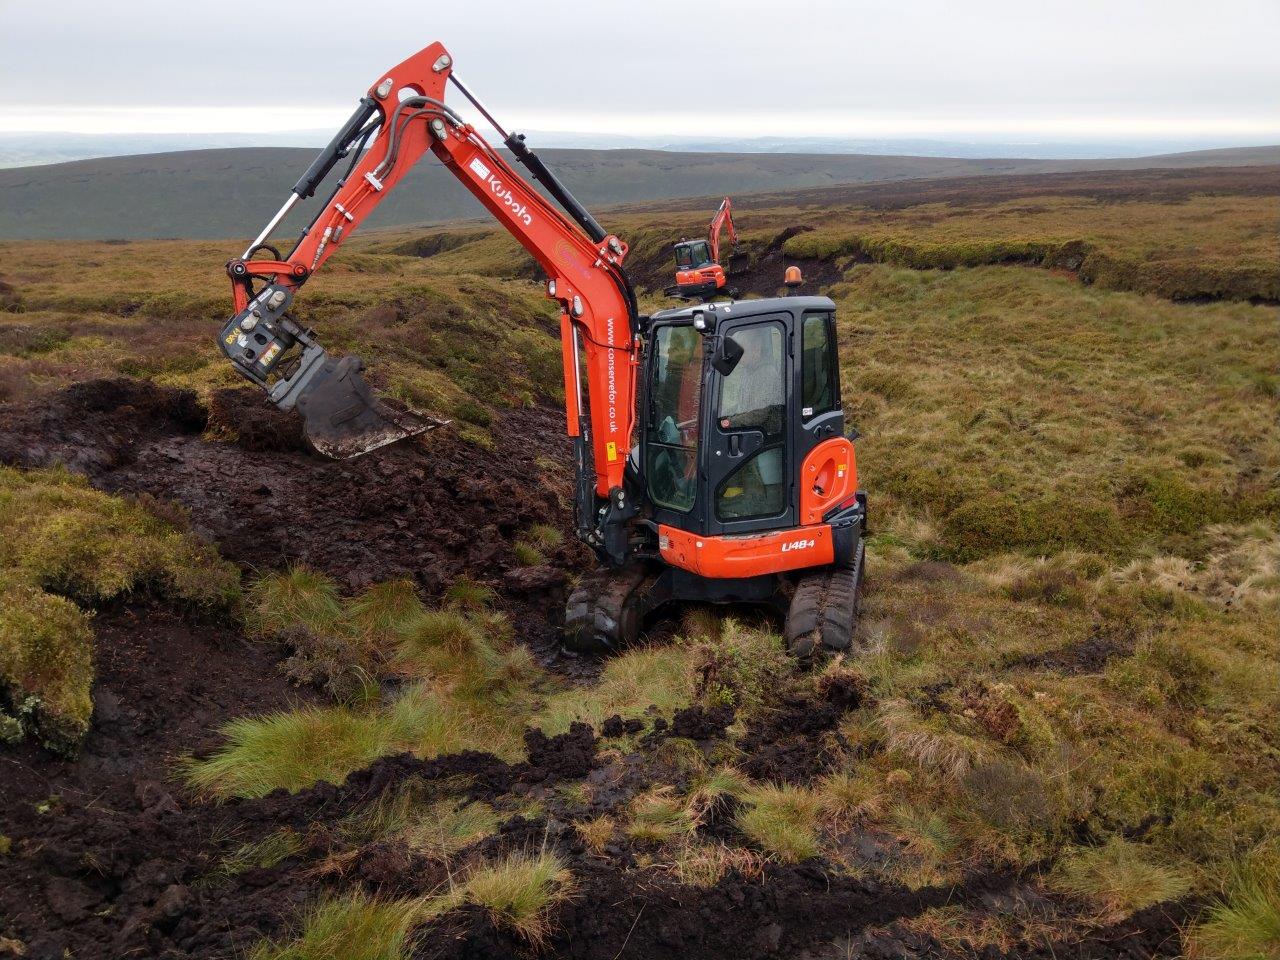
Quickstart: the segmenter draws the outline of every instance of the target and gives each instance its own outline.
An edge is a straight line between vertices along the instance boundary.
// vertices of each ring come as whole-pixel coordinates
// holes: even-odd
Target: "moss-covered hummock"
[[[84,479],[62,470],[20,471],[0,466],[0,737],[14,741],[32,733],[46,746],[60,753],[75,753],[88,729],[92,710],[93,638],[88,607],[144,591],[206,610],[228,610],[239,604],[239,572],[207,545],[134,503],[93,490]]]

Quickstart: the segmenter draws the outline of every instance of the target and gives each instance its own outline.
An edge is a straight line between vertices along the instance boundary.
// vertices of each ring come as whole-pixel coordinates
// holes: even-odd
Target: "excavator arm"
[[[430,151],[535,258],[548,277],[547,296],[559,303],[567,432],[578,440],[578,532],[603,555],[621,564],[626,552],[624,523],[635,511],[625,492],[624,474],[634,423],[640,350],[635,298],[622,267],[628,245],[604,230],[516,134],[508,135],[453,74],[453,59],[437,41],[378,77],[356,111],[294,187],[287,201],[242,256],[227,263],[237,312],[222,329],[221,348],[239,372],[265,389],[278,408],[299,410],[315,448],[337,458],[355,456],[430,427],[420,417],[380,408],[363,382],[358,357],[333,358],[288,313],[299,288],[338,250],[426,152]],[[297,201],[313,195],[328,173],[349,155],[347,172],[286,257],[265,242]],[[451,82],[504,137],[504,144],[566,212],[556,208],[444,100]],[[582,370],[588,401],[584,412]]]
[[[708,238],[713,263],[721,263],[720,252],[720,238],[723,229],[727,227],[729,237],[734,250],[736,250],[738,240],[732,217],[732,205],[729,197],[725,197],[709,225]]]

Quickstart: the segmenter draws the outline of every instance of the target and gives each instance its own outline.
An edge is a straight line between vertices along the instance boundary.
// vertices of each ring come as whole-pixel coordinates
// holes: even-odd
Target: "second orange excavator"
[[[706,239],[689,240],[683,239],[675,245],[676,284],[665,289],[666,295],[689,299],[703,300],[721,294],[735,297],[738,292],[728,286],[729,278],[742,275],[749,269],[749,258],[747,252],[738,250],[738,239],[732,216],[732,204],[729,197],[725,197],[711,221]],[[720,234],[726,227],[731,245],[730,253],[726,263],[721,262]]]

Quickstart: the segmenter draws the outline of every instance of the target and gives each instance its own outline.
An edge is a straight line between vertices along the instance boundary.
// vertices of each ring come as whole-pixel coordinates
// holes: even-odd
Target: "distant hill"
[[[0,170],[0,239],[201,238],[250,237],[269,219],[316,151],[291,148],[238,148],[126,156]],[[598,205],[658,199],[808,189],[834,185],[929,178],[1208,166],[1248,166],[1280,164],[1280,145],[1108,160],[979,159],[907,156],[756,153],[683,153],[648,150],[545,149],[539,152],[585,204]],[[372,227],[438,222],[481,215],[482,209],[438,163],[423,161],[369,221]],[[299,230],[311,213],[303,209],[285,227]]]

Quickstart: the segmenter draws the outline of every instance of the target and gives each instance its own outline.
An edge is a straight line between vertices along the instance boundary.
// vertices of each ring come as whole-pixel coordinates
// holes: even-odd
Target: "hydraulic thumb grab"
[[[317,452],[334,459],[349,459],[431,429],[445,422],[407,411],[395,410],[375,398],[362,376],[363,362],[356,356],[334,358],[285,313],[292,300],[292,292],[280,284],[269,284],[224,326],[219,345],[238,372],[267,391],[268,397],[281,411],[297,410],[303,420],[305,436]]]

